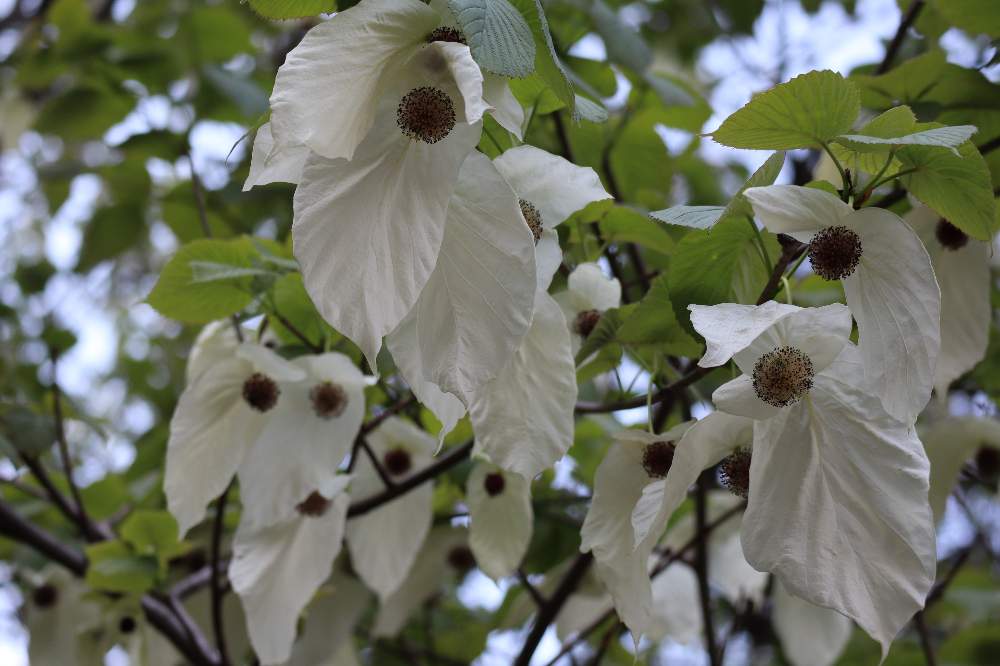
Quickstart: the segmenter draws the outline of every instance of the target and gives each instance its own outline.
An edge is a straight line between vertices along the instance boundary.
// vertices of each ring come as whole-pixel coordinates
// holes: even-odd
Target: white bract
[[[590,262],[578,265],[568,276],[568,289],[554,296],[561,307],[572,332],[573,348],[574,356],[578,351],[583,340],[589,335],[597,324],[601,316],[606,310],[618,307],[621,303],[621,285],[617,278],[607,278],[598,264]]]
[[[419,396],[427,391],[421,385],[428,382],[467,405],[477,389],[496,377],[511,359],[531,324],[536,289],[535,250],[532,235],[522,216],[516,195],[487,156],[477,152],[470,154],[459,172],[458,183],[449,203],[443,239],[437,263],[412,310],[386,341],[405,378]]]
[[[529,480],[516,473],[506,472],[500,468],[485,462],[480,462],[473,469],[469,476],[466,487],[466,496],[470,517],[469,545],[480,569],[495,580],[511,575],[521,563],[531,539],[534,517],[531,502],[531,490]]]
[[[19,612],[29,633],[28,653],[31,664],[64,664],[71,666],[78,663],[78,635],[99,611],[99,606],[85,597],[89,589],[84,583],[62,568],[53,564],[48,566],[32,578],[33,587]]]
[[[597,574],[613,598],[618,615],[630,630],[636,643],[642,635],[653,635],[661,629],[654,617],[648,562],[662,531],[646,529],[644,537],[637,540],[635,513],[641,511],[640,506],[650,504],[647,491],[651,485],[664,478],[670,468],[675,446],[692,423],[685,422],[659,435],[636,430],[628,430],[617,433],[614,442],[597,469],[592,500],[581,531],[581,552],[593,552]]]
[[[712,397],[718,409],[754,420],[752,455],[747,476],[748,505],[742,528],[742,546],[747,559],[757,570],[774,573],[793,595],[848,615],[881,644],[885,654],[899,629],[922,607],[935,575],[935,538],[930,508],[927,503],[929,463],[912,428],[888,415],[866,381],[861,353],[847,340],[851,329],[850,312],[841,304],[806,309],[771,302],[758,306],[728,304],[690,307],[694,328],[706,339],[707,351],[700,364],[711,367],[733,359],[744,374],[716,390]],[[690,430],[678,448],[678,459],[689,454],[709,465],[726,455],[725,442],[741,422],[712,415]],[[662,508],[671,514],[699,472],[690,464],[666,480],[672,500]]]
[[[859,346],[864,362],[864,372],[889,414],[911,424],[929,400],[940,344],[941,296],[928,255],[916,234],[895,213],[879,208],[855,209],[828,192],[819,189],[785,185],[750,188],[743,193],[751,202],[758,219],[770,232],[787,234],[810,244],[809,256],[814,271],[825,279],[842,279],[848,305],[859,327]]]
[[[302,371],[304,379],[300,382],[283,384],[281,396],[260,434],[250,447],[238,470],[243,508],[241,520],[251,526],[264,527],[286,519],[294,514],[296,506],[335,476],[339,465],[350,451],[365,414],[364,387],[370,382],[346,355],[332,352],[327,354],[300,357],[290,362]]]
[[[435,267],[445,234],[447,210],[460,167],[479,141],[483,113],[493,108],[500,123],[519,135],[523,113],[503,79],[483,76],[444,7],[433,8],[415,0],[366,0],[310,30],[279,70],[271,100],[271,121],[258,131],[246,188],[274,181],[297,182],[293,231],[295,254],[301,265],[306,288],[325,320],[360,346],[373,369],[383,336],[395,329],[415,303]]]
[[[991,317],[989,245],[971,238],[942,218],[930,208],[919,206],[909,213],[905,218],[920,238],[928,252],[941,292],[941,316],[940,325],[941,345],[933,384],[939,397],[945,399],[950,384],[975,366],[985,355],[988,342]]]
[[[448,581],[460,580],[467,572],[468,557],[467,534],[464,529],[447,526],[433,528],[427,537],[410,573],[398,588],[381,602],[372,629],[372,635],[376,637],[394,637],[402,630],[412,613],[441,590]]]
[[[321,585],[330,575],[334,561],[341,550],[347,511],[351,498],[343,491],[351,479],[348,475],[332,477],[295,508],[293,515],[280,522],[261,527],[242,520],[233,540],[233,557],[227,573],[233,589],[241,598],[246,616],[249,638],[256,654],[263,664],[280,664],[291,655],[299,615]]]
[[[352,520],[348,525],[346,540],[353,567],[363,581],[383,602],[402,585],[407,578],[430,528],[433,516],[433,484],[425,483],[409,490],[406,494]],[[390,417],[367,436],[367,443],[386,474],[394,481],[400,481],[429,464],[436,445],[434,438],[410,422],[398,417]],[[359,451],[359,460],[355,468],[355,479],[352,483],[352,496],[362,500],[384,490],[384,484],[369,458]]]
[[[853,629],[852,621],[835,611],[812,604],[789,593],[779,581],[775,581],[773,593],[772,622],[785,656],[793,666],[829,666],[838,660],[849,640]]]
[[[282,399],[282,384],[304,380],[306,374],[301,367],[283,359],[264,346],[245,342],[214,362],[195,360],[193,366],[196,370],[194,377],[181,395],[170,424],[170,435],[167,447],[164,488],[169,509],[177,520],[181,536],[202,519],[208,504],[225,490],[251,446],[264,428],[275,407]]]
[[[354,655],[352,636],[353,630],[366,610],[372,596],[360,581],[335,570],[329,581],[321,588],[312,604],[308,608],[300,637],[295,643],[288,666],[342,666],[349,657]]]

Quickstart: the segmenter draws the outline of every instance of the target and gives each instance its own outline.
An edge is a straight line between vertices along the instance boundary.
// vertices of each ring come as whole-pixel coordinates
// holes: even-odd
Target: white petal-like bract
[[[789,594],[780,582],[776,582],[773,595],[772,623],[785,655],[793,666],[829,666],[837,660],[846,646],[854,627],[848,618],[833,610],[815,605]]]
[[[253,145],[249,173],[242,190],[247,191],[255,186],[278,182],[297,184],[300,180],[302,172],[310,151],[304,144],[286,144],[276,145],[273,139],[270,123],[265,123],[256,132]]]
[[[757,218],[765,228],[774,233],[783,233],[788,234],[803,242],[808,242],[814,234],[824,228],[843,224],[843,220],[854,214],[854,209],[827,191],[815,188],[787,185],[773,185],[769,186],[749,188],[742,193],[751,203]]]
[[[517,473],[508,472],[488,463],[480,462],[473,469],[467,481],[466,494],[470,517],[469,544],[478,565],[482,571],[495,580],[511,575],[518,567],[527,550],[531,538],[534,518],[531,502],[529,481]]]

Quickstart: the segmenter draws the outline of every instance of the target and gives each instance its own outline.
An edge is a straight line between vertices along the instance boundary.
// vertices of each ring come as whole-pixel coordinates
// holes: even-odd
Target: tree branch
[[[927,666],[937,666],[937,662],[936,657],[928,628],[925,621],[924,610],[919,610],[914,617],[914,624],[917,630]]]
[[[917,18],[923,8],[925,0],[914,0],[906,13],[902,18],[897,30],[893,38],[888,47],[885,55],[875,72],[876,75],[881,75],[888,71],[892,66],[894,60],[905,39],[907,32]]]
[[[51,354],[52,375],[53,413],[55,421],[57,443],[65,477],[75,504],[75,512],[80,523],[86,525],[90,523],[80,491],[73,478],[73,468],[66,437],[64,419],[62,409],[61,391],[57,379],[57,368],[58,354],[53,350]]]
[[[531,630],[519,654],[514,662],[514,666],[529,666],[532,657],[548,627],[555,619],[568,598],[576,589],[593,562],[593,553],[587,552],[579,555],[550,598],[539,610]]]
[[[695,569],[697,578],[706,649],[712,666],[720,666],[721,662],[720,655],[715,640],[714,624],[711,609],[711,600],[708,579],[707,530],[707,486],[709,470],[701,474],[696,485],[695,506],[696,531],[695,554]]]
[[[348,509],[347,518],[352,519],[368,513],[406,493],[411,489],[437,477],[468,458],[473,448],[473,442],[470,441],[449,451],[434,463],[421,471],[397,483],[379,494],[353,503]]]
[[[233,482],[230,483],[218,498],[213,525],[211,541],[210,569],[211,595],[211,608],[212,624],[216,647],[219,653],[221,665],[226,666],[230,663],[225,636],[223,616],[223,604],[225,591],[221,583],[221,571],[219,566],[221,558],[221,545],[224,528],[226,507],[228,498]]]

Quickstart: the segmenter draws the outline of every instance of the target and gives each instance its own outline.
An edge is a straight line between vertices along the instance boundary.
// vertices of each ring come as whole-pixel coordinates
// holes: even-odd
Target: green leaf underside
[[[948,148],[957,155],[956,147],[969,140],[977,131],[976,127],[969,125],[962,125],[930,129],[901,136],[887,137],[869,136],[865,134],[847,134],[839,136],[835,140],[859,152],[875,151],[884,152],[895,146],[912,145],[934,146]]]
[[[823,70],[803,74],[754,97],[743,107],[728,117],[711,136],[717,143],[736,148],[782,150],[800,148],[816,148],[836,137],[849,131],[860,110],[859,93],[853,84],[834,72]]]
[[[740,216],[753,217],[752,207],[741,194],[748,188],[773,184],[777,178],[784,163],[785,152],[779,151],[771,155],[750,177],[726,206],[694,206],[682,205],[650,213],[651,218],[670,224],[697,229],[710,229],[722,220]]]
[[[467,39],[473,58],[486,71],[509,77],[526,77],[534,70],[536,44],[531,28],[515,7],[507,0],[450,0],[449,5]]]
[[[535,46],[535,55],[534,70],[570,112],[575,113],[575,93],[566,73],[558,59],[549,31],[547,20],[540,0],[511,0],[511,4],[516,8],[532,30]]]

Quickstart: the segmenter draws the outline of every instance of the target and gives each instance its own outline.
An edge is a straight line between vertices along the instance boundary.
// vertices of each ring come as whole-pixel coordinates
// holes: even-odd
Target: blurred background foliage
[[[321,322],[289,262],[292,186],[273,185],[243,193],[253,130],[265,121],[276,68],[316,19],[268,21],[237,0],[8,0],[0,3],[0,423],[2,496],[30,520],[69,541],[76,538],[74,527],[42,499],[36,483],[19,475],[23,454],[48,460],[54,484],[67,488],[53,456],[53,367],[58,360],[70,444],[88,513],[118,527],[123,537],[91,552],[92,561],[109,561],[88,583],[126,596],[167,585],[204,565],[208,534],[196,529],[182,545],[173,535],[153,543],[126,538],[128,521],[163,522],[162,467],[169,420],[184,381],[185,356],[202,323],[238,311],[249,320],[264,313],[279,340],[293,348],[304,338],[360,357],[356,349]],[[611,113],[608,123],[575,123],[560,109],[563,103],[534,76],[511,84],[532,118],[525,141],[595,168],[622,204],[593,204],[559,229],[571,264],[598,258],[597,228],[606,242],[638,244],[650,275],[636,275],[633,262],[618,266],[627,296],[639,297],[643,282],[653,280],[646,299],[622,315],[646,308],[632,331],[607,323],[599,356],[580,371],[582,380],[599,379],[623,361],[651,368],[657,355],[697,356],[700,345],[661,303],[679,308],[710,293],[717,302],[738,286],[733,275],[720,270],[698,233],[653,222],[645,213],[679,203],[724,204],[767,155],[721,150],[700,136],[757,91],[820,63],[853,75],[871,112],[908,102],[922,121],[978,125],[980,146],[1000,137],[1000,90],[995,63],[996,16],[974,21],[947,0],[927,4],[888,75],[873,75],[883,52],[855,48],[848,68],[834,57],[835,38],[807,33],[831,25],[868,32],[868,46],[890,38],[910,1],[812,0],[552,0],[545,3],[556,47],[581,95],[603,102]],[[958,550],[974,537],[986,543],[956,577],[946,599],[928,614],[945,664],[995,664],[1000,653],[1000,588],[994,556],[1000,550],[995,469],[963,478],[972,508],[943,546]],[[617,423],[607,415],[580,419],[570,465],[535,482],[536,534],[523,568],[529,575],[544,574],[576,553],[589,484]],[[490,612],[502,595],[480,576],[456,596],[449,589],[426,611],[435,635],[433,649],[454,663],[468,663],[480,654],[523,588],[511,587],[497,617]],[[207,236],[232,240],[233,263],[269,268],[238,283],[209,284],[164,295],[186,325],[162,318],[145,301],[165,262],[182,245]],[[784,662],[761,609],[724,607],[721,615],[732,622],[733,659]],[[1000,394],[1000,341],[995,330],[988,359],[956,388],[965,410],[989,413]],[[11,612],[32,589],[24,570],[41,568],[36,552],[0,539]],[[460,510],[466,466],[438,480],[435,507],[442,523]],[[922,664],[924,659],[914,636],[905,635],[894,646],[888,665]],[[877,663],[877,646],[858,632],[840,663]],[[805,278],[795,288],[802,304],[834,300],[829,283]],[[808,181],[815,157],[799,150],[786,165],[782,180]],[[743,224],[726,247],[736,258],[757,262],[752,238]],[[480,149],[492,156],[510,144],[506,133],[488,118]],[[376,645],[372,664],[411,663],[395,644]],[[392,402],[401,387],[390,382],[370,389],[369,406]],[[404,633],[405,643],[431,648],[418,621]],[[632,664],[633,656],[615,641],[604,663]],[[650,663],[672,663],[698,654],[650,653]],[[995,183],[1000,179],[1000,150],[986,155]],[[657,275],[683,275],[684,295]],[[471,435],[466,424],[449,438],[456,443]],[[412,414],[433,429],[433,417],[416,409]],[[7,626],[8,644],[24,640],[17,630]],[[225,304],[219,311],[205,309],[200,299]],[[584,384],[581,399],[594,398],[594,386]],[[757,293],[767,274],[751,275]]]

